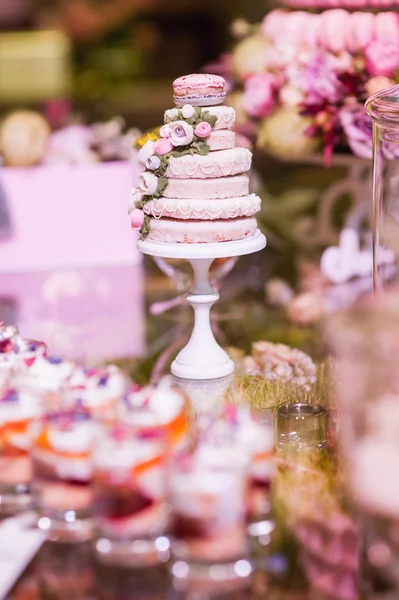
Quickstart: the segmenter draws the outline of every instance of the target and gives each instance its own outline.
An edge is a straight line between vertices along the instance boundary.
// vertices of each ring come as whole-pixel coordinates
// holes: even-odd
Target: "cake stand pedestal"
[[[219,298],[219,294],[211,286],[209,280],[209,270],[212,263],[216,258],[236,257],[252,253],[263,249],[266,245],[266,238],[258,229],[253,237],[232,242],[197,244],[188,244],[157,242],[150,240],[138,241],[138,247],[141,252],[149,255],[172,259],[183,259],[189,261],[193,269],[194,277],[194,284],[186,296],[194,311],[194,325],[192,334],[188,343],[181,351],[172,364],[171,371],[174,376],[185,379],[214,379],[228,376],[234,372],[234,363],[216,341],[211,328],[210,317],[210,309]]]

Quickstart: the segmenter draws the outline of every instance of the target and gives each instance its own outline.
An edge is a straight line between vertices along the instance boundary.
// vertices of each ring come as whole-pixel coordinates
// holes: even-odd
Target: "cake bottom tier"
[[[256,233],[257,227],[257,223],[256,218],[242,218],[210,221],[198,220],[151,219],[150,228],[148,239],[160,242],[193,244],[204,243],[214,243],[241,240],[252,236]]]

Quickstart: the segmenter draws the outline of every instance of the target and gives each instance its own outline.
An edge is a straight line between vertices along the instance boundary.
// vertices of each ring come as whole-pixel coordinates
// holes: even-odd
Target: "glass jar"
[[[397,260],[399,252],[399,93],[399,84],[371,95],[365,105],[367,114],[372,118],[373,128],[373,282],[375,290],[380,290],[390,283],[397,282],[398,278]]]
[[[346,313],[332,319],[326,330],[327,340],[335,355],[335,371],[336,387],[341,409],[341,422],[339,446],[345,469],[345,480],[352,503],[361,517],[363,540],[364,580],[372,585],[374,578],[381,584],[395,590],[394,598],[399,596],[399,485],[397,475],[399,455],[399,295],[396,291],[384,294],[375,300],[370,298]]]

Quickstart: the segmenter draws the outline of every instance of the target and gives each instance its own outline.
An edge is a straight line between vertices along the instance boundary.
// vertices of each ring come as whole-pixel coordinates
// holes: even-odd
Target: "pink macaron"
[[[381,12],[376,14],[375,21],[375,33],[377,39],[388,40],[399,43],[399,14],[391,11],[387,12]]]
[[[222,104],[226,97],[226,82],[224,78],[218,75],[206,74],[191,74],[178,78],[173,82],[174,100],[176,106],[183,106],[187,104],[194,106],[210,106]]]
[[[346,33],[349,23],[349,13],[343,9],[338,8],[325,11],[322,15],[321,20],[321,26],[320,31],[323,47],[332,52],[338,52],[346,49]]]
[[[352,53],[362,52],[375,37],[375,16],[373,13],[363,12],[355,12],[350,15],[349,26],[347,32],[347,49]]]

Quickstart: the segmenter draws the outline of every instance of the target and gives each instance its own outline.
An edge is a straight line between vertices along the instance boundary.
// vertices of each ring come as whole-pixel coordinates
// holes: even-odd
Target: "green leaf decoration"
[[[140,230],[140,234],[141,234],[143,238],[147,237],[149,233],[150,229],[150,221],[151,219],[149,215],[145,215],[144,218],[144,222]]]
[[[162,195],[164,191],[168,185],[168,179],[165,177],[160,177],[159,180],[158,184],[158,188],[157,192],[159,195],[158,197],[162,196]]]
[[[214,128],[216,124],[217,120],[217,116],[216,115],[212,115],[208,112],[210,111],[204,110],[206,111],[202,111],[201,118],[201,120],[206,122],[210,124],[212,128]]]
[[[209,145],[205,142],[200,142],[198,145],[198,154],[202,156],[205,156],[209,154],[210,150],[210,149]]]
[[[160,167],[155,171],[155,173],[158,177],[162,177],[165,175],[168,165],[171,152],[167,154],[162,156],[158,155],[156,155],[160,158],[161,163]]]

